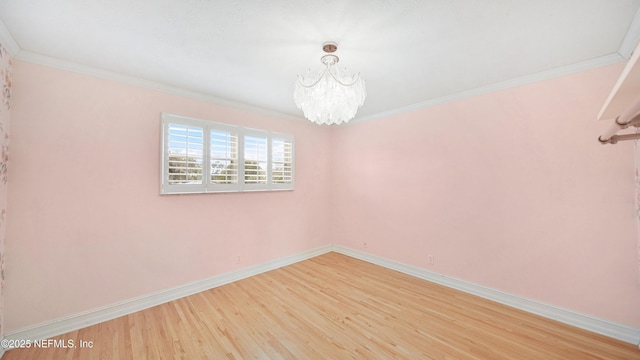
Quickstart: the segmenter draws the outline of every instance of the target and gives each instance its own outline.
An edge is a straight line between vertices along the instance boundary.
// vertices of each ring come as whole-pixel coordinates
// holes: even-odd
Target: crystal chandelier
[[[355,117],[358,108],[363,105],[366,95],[365,81],[357,74],[350,74],[336,66],[339,60],[338,56],[331,54],[337,50],[337,44],[333,42],[325,42],[323,46],[323,51],[328,54],[322,56],[321,61],[326,67],[318,72],[309,71],[305,77],[298,75],[295,85],[294,96],[295,103],[303,112],[305,117],[311,121],[320,124],[338,124],[345,123]]]

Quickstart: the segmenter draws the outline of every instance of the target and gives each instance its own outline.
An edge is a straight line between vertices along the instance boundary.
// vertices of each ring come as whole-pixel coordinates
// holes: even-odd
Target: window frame
[[[177,194],[216,193],[263,191],[278,191],[295,190],[295,143],[293,135],[245,127],[166,113],[161,113],[161,137],[160,195]],[[170,184],[169,179],[169,124],[196,127],[203,129],[202,183],[194,184]],[[225,184],[211,183],[211,130],[237,134],[237,183]],[[266,138],[266,182],[262,183],[245,183],[245,136],[253,136]],[[273,182],[272,175],[272,168],[274,160],[272,151],[274,140],[281,140],[285,142],[290,142],[291,152],[291,179],[290,183]]]

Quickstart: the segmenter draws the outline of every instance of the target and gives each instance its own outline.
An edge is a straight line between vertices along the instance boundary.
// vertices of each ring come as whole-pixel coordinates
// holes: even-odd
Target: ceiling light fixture
[[[345,70],[340,70],[336,65],[339,60],[338,56],[332,54],[337,50],[337,44],[333,42],[325,42],[322,48],[326,54],[320,58],[326,68],[316,72],[309,71],[306,77],[299,75],[295,84],[294,97],[295,103],[303,112],[305,117],[311,121],[320,124],[338,124],[345,123],[355,117],[358,108],[363,105],[366,95],[365,81],[357,74],[351,74]]]

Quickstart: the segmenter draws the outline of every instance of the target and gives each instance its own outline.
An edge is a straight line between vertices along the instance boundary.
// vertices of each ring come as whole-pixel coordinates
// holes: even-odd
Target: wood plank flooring
[[[54,338],[65,341],[72,340],[76,346],[82,341],[93,341],[93,348],[16,349],[6,352],[2,360],[37,359],[393,359],[640,359],[640,351],[635,346],[537,316],[336,253],[330,253],[103,323]]]

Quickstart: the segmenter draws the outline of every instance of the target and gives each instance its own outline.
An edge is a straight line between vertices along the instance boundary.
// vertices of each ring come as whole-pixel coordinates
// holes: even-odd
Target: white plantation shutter
[[[161,189],[161,193],[185,193],[202,192],[204,188],[203,175],[204,166],[206,162],[204,150],[205,146],[205,131],[201,123],[180,117],[171,118],[162,116],[162,133],[163,139]]]
[[[266,189],[268,166],[268,139],[266,136],[252,135],[244,135],[244,178],[245,188],[253,190],[260,189]]]
[[[293,139],[289,137],[285,138],[277,138],[275,134],[272,139],[271,154],[271,170],[272,188],[288,189],[293,187]]]
[[[238,186],[239,174],[239,150],[238,133],[236,129],[230,128],[225,131],[220,126],[215,129],[210,129],[209,138],[210,138],[209,147],[210,152],[209,159],[210,166],[209,177],[209,189],[213,191],[235,190]]]
[[[169,184],[176,184],[180,183],[193,184],[202,183],[203,157],[203,128],[176,124],[169,124],[168,132],[169,138],[168,148],[169,158],[168,170],[169,174]]]
[[[161,194],[195,193],[264,190],[294,190],[294,163],[293,136],[285,134],[278,134],[260,130],[167,114],[162,114],[162,151],[161,174]]]

